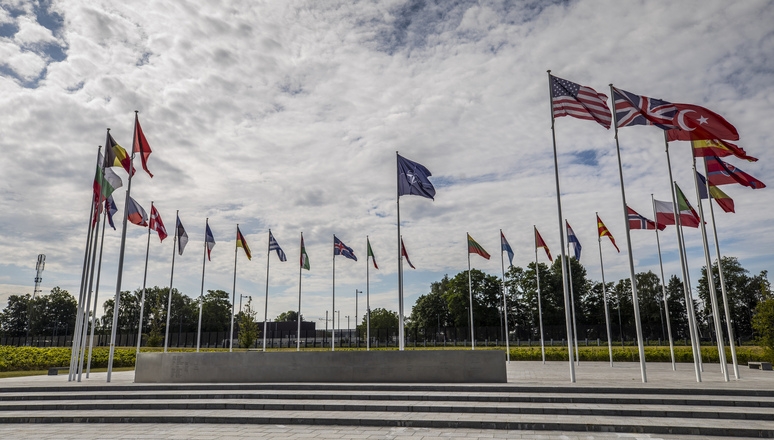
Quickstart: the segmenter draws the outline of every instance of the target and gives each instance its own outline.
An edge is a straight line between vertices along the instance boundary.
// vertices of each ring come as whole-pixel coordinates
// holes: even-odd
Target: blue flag
[[[354,253],[353,249],[347,246],[341,242],[334,234],[334,256],[341,255],[347,258],[353,259],[353,260],[357,261],[357,258]]]
[[[508,242],[501,230],[501,242],[502,250],[500,251],[504,251],[508,253],[510,266],[512,266],[512,262],[514,255],[514,253]]]
[[[577,237],[567,221],[566,223],[567,227],[568,243],[573,246],[574,251],[576,260],[580,261],[581,251],[581,246]]]
[[[398,170],[398,196],[407,195],[417,195],[428,198],[434,199],[435,189],[432,184],[427,178],[432,175],[428,169],[422,165],[404,158],[397,154]]]
[[[116,229],[113,220],[113,216],[117,211],[117,207],[111,194],[105,201],[105,205],[107,212],[107,217],[110,225],[115,231]]]
[[[205,238],[205,245],[207,250],[208,260],[211,261],[211,251],[215,245],[216,243],[212,232],[207,221],[206,225]]]
[[[277,255],[281,262],[282,261],[287,261],[286,255],[277,242],[273,236],[273,235],[269,229],[269,252],[273,251],[271,250],[276,250]]]

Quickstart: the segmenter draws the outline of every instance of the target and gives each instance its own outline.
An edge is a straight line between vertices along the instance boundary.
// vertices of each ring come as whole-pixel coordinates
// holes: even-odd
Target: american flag
[[[677,111],[676,106],[670,102],[638,95],[613,87],[613,91],[617,123],[617,127],[637,125],[654,125],[665,130],[673,129],[678,127],[672,123]]]
[[[287,261],[286,255],[277,242],[273,236],[273,235],[269,229],[269,252],[276,251],[278,257],[282,262]]]
[[[597,92],[593,89],[550,75],[551,83],[553,113],[554,117],[570,116],[581,119],[593,120],[608,129],[610,128],[612,116],[611,112],[607,105],[607,96]]]

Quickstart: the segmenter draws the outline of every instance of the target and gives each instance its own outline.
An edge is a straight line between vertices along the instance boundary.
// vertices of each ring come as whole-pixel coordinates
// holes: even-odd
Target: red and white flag
[[[570,116],[581,119],[591,120],[595,121],[607,129],[611,127],[612,115],[607,103],[607,96],[597,92],[593,89],[549,74],[551,83],[552,107],[554,117]]]
[[[165,239],[168,235],[165,228],[159,213],[154,205],[152,205],[149,224],[149,229],[157,232],[161,242]]]
[[[729,123],[721,116],[708,109],[699,106],[687,104],[673,104],[677,109],[673,122],[678,128],[667,130],[668,141],[683,140],[681,141],[722,139],[729,140],[739,140],[739,135],[735,127]]]

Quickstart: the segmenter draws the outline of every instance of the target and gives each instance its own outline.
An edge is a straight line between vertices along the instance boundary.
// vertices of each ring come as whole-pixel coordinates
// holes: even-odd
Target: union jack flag
[[[676,106],[670,102],[638,95],[613,87],[613,97],[615,104],[617,127],[637,125],[654,125],[665,130],[673,129],[679,127],[673,124],[673,120],[677,112]]]
[[[353,249],[347,246],[342,242],[334,235],[334,256],[341,255],[347,258],[353,259],[353,260],[357,261],[357,258],[354,253]]]
[[[647,229],[651,230],[656,229],[656,223],[642,216],[632,209],[627,206],[628,219],[629,225],[629,229]],[[665,229],[665,225],[658,224],[660,230]]]
[[[581,119],[593,120],[608,129],[610,128],[612,116],[607,104],[607,96],[601,93],[597,93],[594,89],[571,82],[567,80],[550,75],[552,100],[552,106],[554,117],[570,116]]]

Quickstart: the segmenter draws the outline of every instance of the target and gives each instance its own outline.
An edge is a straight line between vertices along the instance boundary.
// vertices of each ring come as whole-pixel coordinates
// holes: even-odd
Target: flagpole
[[[698,328],[698,322],[695,318],[692,323],[696,337],[695,345],[694,349],[698,355],[698,363],[701,372],[704,372],[701,348],[701,334]],[[685,257],[685,262],[686,268],[688,267],[687,254],[687,248],[685,244],[684,231],[682,225],[680,227],[679,236],[680,240],[679,244],[683,249]],[[692,286],[690,278],[690,273],[686,271],[686,277],[689,293],[690,291],[690,299],[693,316],[695,317],[693,306]]]
[[[175,234],[173,240],[173,247],[172,266],[171,270],[169,290],[168,295],[168,304],[166,316],[166,325],[165,334],[164,353],[168,352],[167,351],[169,334],[169,327],[171,311],[171,302],[173,281],[176,250],[176,245],[178,237],[179,210],[177,210],[176,213]]]
[[[123,218],[122,235],[119,256],[119,262],[116,286],[116,292],[114,302],[114,310],[109,353],[107,377],[106,382],[111,382],[113,359],[114,359],[115,343],[117,329],[120,300],[120,292],[122,281],[123,268],[125,249],[126,234],[128,217],[128,211],[126,208],[129,204],[132,178],[133,160],[135,154],[134,147],[137,141],[137,131],[136,126],[138,119],[138,111],[135,110],[135,128],[134,132],[132,153],[130,157],[129,174],[125,199],[125,206]]]
[[[679,253],[680,257],[687,317],[693,355],[695,369],[695,373],[697,382],[701,382],[701,354],[697,331],[695,324],[692,295],[688,276],[687,261],[683,240],[681,224],[677,205],[671,166],[671,161],[669,153],[669,145],[666,131],[664,131],[665,150],[668,168],[668,170],[675,222]]]
[[[367,351],[370,351],[370,282],[369,271],[370,269],[368,263],[368,255],[367,257],[366,263],[367,275],[367,288],[366,292],[367,296],[367,313],[366,317],[367,331]],[[370,243],[367,235],[367,242],[370,249]]]
[[[301,293],[302,271],[302,267],[299,263],[299,287],[298,306],[297,319],[298,323],[297,336],[297,351],[300,351],[300,343],[301,321]],[[268,262],[267,264],[267,284],[268,282]],[[265,350],[265,333],[264,331],[264,352]],[[264,329],[266,328],[266,318],[265,316]],[[301,232],[301,239],[303,242],[303,232]],[[267,285],[267,298],[268,296],[268,283]]]
[[[551,109],[551,125],[553,148],[556,189],[558,217],[560,237],[560,246],[562,270],[563,288],[565,310],[566,330],[568,337],[568,357],[570,369],[570,383],[576,382],[575,375],[575,368],[573,360],[573,347],[571,323],[572,319],[570,315],[571,312],[567,272],[565,268],[566,262],[564,251],[564,229],[562,224],[563,214],[562,216],[561,197],[558,169],[558,160],[555,131],[555,120],[553,108],[553,91],[551,85],[551,79],[550,70],[548,70],[548,80]]]
[[[331,345],[332,351],[335,351],[335,323],[336,325],[335,315],[336,311],[335,306],[335,249],[335,240],[336,238],[334,233],[334,247],[332,255],[332,269],[333,273],[332,284],[332,312],[333,316],[332,323],[332,336]]]
[[[89,279],[86,298],[82,306],[82,316],[81,327],[78,328],[81,333],[79,337],[78,362],[77,370],[78,372],[77,381],[81,382],[82,378],[84,358],[86,354],[86,336],[88,332],[89,317],[88,313],[93,289],[95,266],[96,262],[97,242],[97,232],[100,222],[99,209],[102,196],[102,189],[105,183],[104,172],[104,162],[103,164],[103,172],[100,181],[100,195],[95,203],[94,215],[96,218],[96,224],[93,225],[92,242],[92,251],[90,261]]]
[[[502,280],[501,289],[502,287],[503,305],[503,311],[505,323],[505,329],[506,333],[505,335],[507,362],[510,363],[509,337],[508,322],[508,314],[506,290],[505,282],[504,261],[502,246],[501,243],[501,258]],[[501,228],[500,230],[501,236],[501,241],[503,234]]]
[[[400,219],[400,188],[398,179],[400,172],[398,151],[396,151],[396,171],[397,214],[398,264],[398,288],[399,316],[398,330],[399,344],[399,350],[401,351],[405,350],[404,331],[403,291],[402,257],[401,250],[401,233],[400,228],[401,224]]]
[[[718,268],[726,318],[727,328],[729,339],[735,378],[740,379],[739,371],[735,347],[733,327],[731,322],[732,316],[729,309],[726,289],[723,271],[721,262],[722,258],[720,251],[713,206],[711,202],[713,197],[710,191],[710,185],[708,177],[706,179],[706,188],[708,196],[714,237],[718,259]],[[708,176],[708,172],[706,160],[704,159],[705,176]]]
[[[654,227],[657,242],[661,279],[663,300],[666,318],[667,322],[667,326],[670,348],[671,359],[673,371],[676,371],[676,364],[674,350],[674,346],[671,328],[671,324],[669,312],[669,305],[668,305],[663,267],[660,245],[658,222],[658,216],[655,203],[654,195],[651,194],[653,208],[655,227]]]
[[[89,378],[93,345],[96,322],[96,316],[98,301],[99,286],[101,275],[102,258],[104,241],[104,237],[108,207],[106,206],[103,215],[102,234],[100,241],[99,261],[97,267],[97,277],[94,298],[94,304],[91,319],[91,324],[88,359],[87,363],[86,378]]]
[[[470,253],[468,248],[467,254],[468,268],[469,294],[470,302],[470,319],[471,341],[471,349],[475,351],[475,336],[474,331],[473,308],[472,285],[471,278]],[[467,236],[466,242],[469,242],[470,236],[466,232]]]
[[[545,357],[544,336],[542,316],[541,294],[539,278],[538,249],[536,245],[535,250],[535,260],[536,278],[538,298],[538,312],[539,318],[540,336],[540,340],[543,365],[546,362]]]
[[[624,181],[622,171],[622,163],[618,136],[617,113],[613,110],[615,133],[616,149],[619,168],[619,175],[621,191],[627,246],[629,261],[629,267],[632,290],[632,295],[635,321],[641,372],[642,382],[646,383],[647,381],[644,345],[640,315],[636,278],[634,269],[633,258],[627,207],[625,195]],[[615,96],[612,83],[610,84],[611,92],[611,96]]]
[[[608,308],[608,301],[606,293],[606,286],[605,282],[604,273],[603,259],[601,245],[601,237],[598,233],[598,240],[600,259],[601,274],[602,278],[603,300],[605,313],[606,327],[608,343],[610,363],[610,366],[613,367],[613,362],[612,343],[611,334],[609,313]],[[594,212],[596,213],[598,220],[598,212]]]
[[[237,239],[235,243],[235,256],[234,273],[232,291],[232,308],[230,324],[229,339],[229,352],[233,352],[233,334],[235,306],[235,290],[236,286],[237,266],[237,254],[239,238],[239,224],[237,224]]]
[[[699,189],[700,184],[697,177],[695,154],[693,147],[691,145],[692,159],[692,164],[697,201],[700,220],[700,228],[705,256],[706,270],[706,276],[708,284],[714,321],[719,359],[721,366],[721,370],[725,382],[729,382],[729,377],[726,360],[724,338],[717,296],[717,291],[715,285],[711,259],[707,236],[706,225],[704,220],[703,207],[701,200]],[[720,259],[717,264],[720,266]]]
[[[568,240],[567,243],[567,254],[568,274],[570,291],[571,307],[572,319],[573,331],[573,335],[575,346],[576,362],[579,366],[579,354],[577,334],[577,317],[575,312],[574,303],[574,291],[572,274],[570,250],[569,235],[569,223],[565,220],[567,228],[568,228],[567,233]]]
[[[667,322],[667,328],[669,340],[672,366],[674,371],[676,371],[676,362],[674,352],[674,346],[672,333],[670,316],[665,284],[665,278],[663,268],[662,256],[660,246],[658,215],[656,208],[654,196],[655,195],[651,194],[655,227],[654,229],[656,237],[659,260],[661,279],[664,308]]]
[[[267,245],[267,261],[266,276],[265,299],[265,308],[263,340],[263,344],[262,351],[265,352],[266,348],[267,337],[266,333],[268,318],[268,304],[269,282],[270,253],[271,242],[270,238]],[[299,268],[299,311],[300,309],[300,273],[301,273]],[[269,228],[269,236],[271,239],[271,231]]]
[[[151,229],[149,224],[148,230],[146,248],[146,255],[144,271],[143,284],[141,296],[140,313],[139,318],[137,343],[136,356],[140,353],[140,349],[142,337],[142,333],[144,310],[146,287],[147,273],[149,253],[149,246],[151,234]],[[151,204],[151,208],[150,212],[153,213],[154,206],[154,202],[152,200]]]
[[[205,237],[203,249],[202,281],[201,286],[199,304],[199,312],[197,332],[197,353],[200,349],[201,335],[202,322],[203,308],[203,295],[205,275],[205,270],[207,254],[207,240],[208,218],[206,218],[205,225]]]

